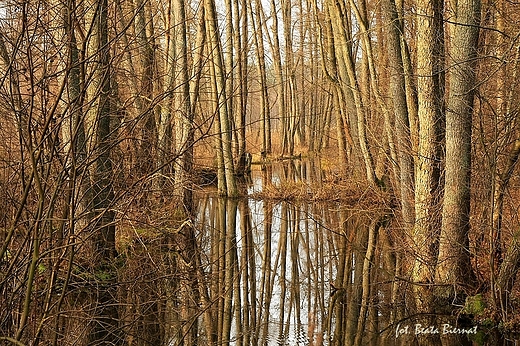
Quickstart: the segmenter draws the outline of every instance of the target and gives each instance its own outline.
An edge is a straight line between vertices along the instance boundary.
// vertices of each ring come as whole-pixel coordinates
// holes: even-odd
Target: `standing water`
[[[401,260],[395,252],[397,230],[392,229],[392,219],[384,209],[368,210],[355,203],[346,204],[325,198],[316,199],[312,191],[329,177],[312,162],[286,161],[273,166],[265,166],[252,171],[251,180],[245,184],[248,198],[226,199],[206,191],[199,196],[197,225],[202,255],[202,264],[209,300],[205,308],[211,311],[212,321],[200,319],[200,331],[211,331],[217,344],[245,345],[365,345],[438,344],[451,345],[482,345],[491,337],[475,326],[462,324],[455,318],[445,318],[424,326],[415,322],[408,309],[406,292],[409,288],[406,281],[396,279]]]

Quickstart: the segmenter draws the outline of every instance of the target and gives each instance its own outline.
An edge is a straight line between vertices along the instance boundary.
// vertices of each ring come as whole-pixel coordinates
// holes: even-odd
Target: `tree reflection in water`
[[[335,201],[292,198],[294,184],[298,184],[300,194],[309,197],[306,186],[324,181],[324,173],[311,162],[289,162],[254,170],[250,181],[241,186],[250,195],[245,198],[230,199],[219,197],[209,188],[196,194],[196,218],[177,224],[169,224],[171,216],[165,217],[164,224],[153,229],[132,225],[132,237],[126,239],[120,235],[118,247],[119,256],[113,264],[118,277],[111,277],[109,288],[99,287],[101,272],[95,277],[80,269],[81,263],[71,260],[70,283],[57,282],[55,289],[60,296],[60,313],[48,318],[48,327],[42,325],[39,340],[55,345],[96,345],[104,342],[88,338],[93,320],[111,325],[110,335],[120,344],[136,346],[153,345],[183,346],[202,345],[234,345],[238,346],[291,345],[333,346],[354,345],[411,345],[415,344],[452,345],[472,344],[465,335],[449,334],[450,338],[433,331],[447,323],[460,327],[453,318],[433,319],[418,336],[415,332],[419,321],[411,312],[413,299],[407,277],[407,264],[403,262],[406,240],[387,209],[368,210],[360,205]],[[272,199],[267,193],[261,198],[256,193],[274,185],[281,192]],[[88,293],[93,284],[107,294],[99,296]],[[494,338],[489,344],[499,344]]]
[[[233,320],[231,333],[226,329],[222,329],[221,342],[231,341],[237,344],[286,344],[319,345],[354,341],[362,298],[365,302],[363,310],[366,316],[373,316],[377,289],[364,292],[358,281],[363,278],[363,259],[366,251],[369,217],[363,213],[344,210],[338,203],[293,203],[286,201],[243,199],[227,203],[227,214],[215,206],[223,205],[222,198],[205,195],[199,201],[199,224],[204,257],[208,258],[205,271],[212,280],[212,295],[214,316],[210,323],[223,324],[232,316],[242,318]],[[313,169],[296,170],[294,165],[287,165],[276,175],[268,168],[254,175],[251,191],[256,191],[270,183],[281,184],[286,179],[299,180],[308,179]],[[375,255],[365,267],[373,268],[378,261]],[[229,247],[222,248],[223,239],[237,239],[227,243]],[[367,330],[378,330],[375,326],[367,324]],[[371,272],[369,278],[375,278],[379,274]],[[234,283],[221,284],[227,282],[232,275]],[[230,222],[229,218],[236,218],[236,222]],[[227,222],[217,221],[227,218]],[[348,335],[349,327],[353,334]]]
[[[201,319],[201,325],[213,325],[205,329],[217,331],[217,344],[250,345],[361,345],[421,344],[428,341],[426,337],[412,333],[396,336],[396,325],[402,321],[413,328],[415,322],[407,314],[407,283],[403,274],[402,261],[395,248],[403,246],[397,229],[393,229],[392,219],[381,210],[368,211],[336,202],[312,202],[263,198],[248,198],[229,200],[206,193],[199,197],[199,211],[197,223],[204,275],[209,286],[211,319]],[[320,170],[308,162],[295,165],[292,161],[275,170],[270,166],[254,172],[247,188],[250,193],[258,192],[271,183],[281,187],[288,182],[308,182],[322,179]],[[463,344],[467,338],[462,339],[450,344]],[[200,337],[206,339],[201,328]]]

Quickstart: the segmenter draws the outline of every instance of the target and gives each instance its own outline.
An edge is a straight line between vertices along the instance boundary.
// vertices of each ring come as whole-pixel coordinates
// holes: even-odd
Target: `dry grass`
[[[387,209],[392,207],[392,199],[390,194],[362,183],[356,183],[344,181],[330,181],[322,183],[305,183],[301,182],[285,182],[278,185],[272,184],[263,187],[262,191],[254,193],[248,197],[260,200],[286,201],[317,202],[338,202],[345,206],[359,208],[368,210],[373,209]]]

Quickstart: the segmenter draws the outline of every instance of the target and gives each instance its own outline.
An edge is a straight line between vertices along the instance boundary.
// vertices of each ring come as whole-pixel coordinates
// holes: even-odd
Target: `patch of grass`
[[[485,312],[486,308],[486,304],[484,298],[481,293],[476,295],[467,297],[463,311],[463,312],[469,314],[476,316],[480,316]]]
[[[315,183],[311,184],[300,181],[298,182],[286,182],[264,186],[262,191],[254,193],[249,197],[260,200],[264,199],[276,201],[300,201],[323,202],[340,202],[345,206],[357,207],[365,209],[381,208],[385,209],[391,206],[391,199],[389,194],[373,188],[369,186],[342,182],[335,182]]]

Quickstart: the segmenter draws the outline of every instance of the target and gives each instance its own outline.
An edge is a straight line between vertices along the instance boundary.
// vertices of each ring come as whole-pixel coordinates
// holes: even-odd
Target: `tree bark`
[[[254,20],[251,21],[252,26],[254,33],[254,39],[258,61],[257,66],[259,77],[260,75],[261,103],[261,131],[262,141],[261,152],[262,156],[266,156],[271,153],[271,125],[269,99],[266,68],[265,57],[265,51],[263,35],[264,35],[263,25],[261,13],[263,13],[263,9],[261,1],[255,0],[255,11],[251,10],[250,12],[255,14]]]
[[[94,195],[93,202],[94,220],[94,249],[93,268],[96,273],[109,272],[108,279],[100,279],[99,285],[95,291],[97,303],[93,316],[92,327],[89,344],[94,344],[101,341],[116,345],[122,344],[122,340],[118,335],[118,312],[113,290],[115,277],[113,270],[112,263],[117,254],[115,246],[115,218],[114,205],[115,197],[113,185],[113,169],[110,155],[113,145],[114,130],[111,125],[114,100],[110,54],[110,48],[108,32],[108,0],[98,0],[94,20],[97,63],[94,69],[95,102],[96,120],[95,147],[94,147],[96,158],[93,175],[94,181],[93,189]]]
[[[190,94],[190,79],[188,65],[187,34],[186,13],[185,5],[183,0],[175,0],[172,7],[172,16],[175,20],[174,24],[175,42],[175,68],[173,69],[176,82],[175,85],[180,87],[180,91],[177,95],[175,119],[175,145],[178,164],[175,167],[175,178],[176,194],[182,197],[182,204],[188,215],[193,217],[192,187],[188,185],[193,163],[194,127],[193,125],[194,117]]]
[[[475,90],[480,13],[480,0],[461,0],[456,3],[456,16],[453,21],[452,28],[450,56],[453,60],[452,69],[449,74],[450,86],[446,117],[446,154],[444,195],[442,215],[442,225],[439,244],[438,264],[436,270],[436,283],[442,285],[438,287],[436,294],[441,304],[453,302],[455,298],[464,300],[464,295],[457,295],[458,287],[473,282],[475,277],[471,266],[469,245],[470,215],[471,157],[473,101]]]
[[[209,48],[211,55],[211,69],[213,69],[213,95],[217,118],[216,124],[217,130],[217,150],[221,156],[219,160],[219,165],[221,165],[219,176],[219,193],[232,197],[238,195],[231,145],[231,136],[230,115],[227,100],[228,94],[226,88],[225,77],[226,73],[222,55],[222,48],[217,23],[217,19],[214,0],[204,0],[204,5]]]
[[[442,24],[438,22],[439,13],[442,13],[442,3],[438,0],[419,0],[417,8],[418,13],[417,24],[417,74],[418,96],[418,112],[419,130],[417,162],[415,177],[415,223],[411,238],[413,243],[415,261],[412,272],[413,280],[417,283],[414,287],[418,312],[428,312],[432,307],[433,303],[431,286],[434,282],[434,275],[438,246],[438,232],[440,225],[439,209],[438,202],[441,196],[441,189],[439,185],[440,176],[441,144],[439,140],[441,133],[442,112],[441,97],[442,93],[441,80],[439,73],[439,53],[442,49],[437,46],[444,44],[438,36]]]
[[[387,25],[387,46],[389,62],[390,83],[390,87],[393,103],[393,109],[395,120],[395,132],[398,139],[397,152],[398,161],[399,165],[401,214],[406,228],[412,228],[415,216],[413,187],[414,171],[411,142],[410,133],[409,116],[407,104],[407,100],[405,74],[401,52],[401,39],[403,28],[399,20],[396,6],[394,0],[387,0],[385,3],[385,21]]]

